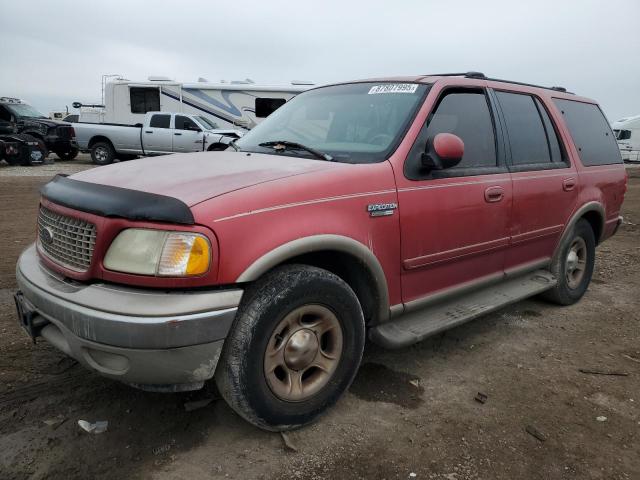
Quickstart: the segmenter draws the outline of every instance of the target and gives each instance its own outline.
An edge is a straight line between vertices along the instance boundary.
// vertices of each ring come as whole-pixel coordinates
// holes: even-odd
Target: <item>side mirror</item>
[[[464,143],[458,136],[448,133],[440,133],[427,140],[426,150],[422,155],[422,167],[429,170],[441,170],[451,168],[457,165],[462,159],[464,152]]]

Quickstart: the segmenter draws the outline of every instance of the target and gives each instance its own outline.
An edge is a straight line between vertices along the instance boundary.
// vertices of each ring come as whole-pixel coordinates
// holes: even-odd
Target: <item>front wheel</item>
[[[542,294],[544,298],[561,305],[570,305],[578,301],[585,293],[589,285],[593,273],[595,262],[595,235],[591,226],[585,219],[580,219],[560,247],[559,253],[551,265],[551,273],[557,278],[558,282],[554,288]]]
[[[304,265],[291,265],[274,270],[246,291],[233,326],[226,340],[221,359],[216,372],[216,382],[223,397],[236,412],[254,425],[267,430],[278,431],[294,429],[311,422],[333,405],[353,381],[361,360],[365,339],[365,329],[362,309],[354,292],[343,280],[328,271]]]
[[[91,157],[94,164],[101,165],[107,165],[113,162],[115,158],[115,152],[112,145],[107,142],[98,142],[93,145],[91,149]]]

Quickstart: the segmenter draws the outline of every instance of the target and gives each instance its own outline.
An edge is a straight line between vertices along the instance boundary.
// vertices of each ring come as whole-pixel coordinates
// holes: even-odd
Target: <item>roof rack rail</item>
[[[519,85],[552,90],[556,91],[570,94],[574,94],[573,92],[569,92],[565,87],[557,86],[549,87],[533,84],[515,81],[493,78],[488,77],[480,72],[470,71],[463,73],[454,73],[432,74],[424,75],[424,77],[439,76],[447,77],[452,76],[459,76],[467,78],[483,79],[485,80],[504,83],[509,83]]]
[[[428,74],[422,76],[424,77],[437,76],[459,76],[471,78],[486,78],[484,74],[480,72],[472,71],[467,71],[469,72],[453,73]]]

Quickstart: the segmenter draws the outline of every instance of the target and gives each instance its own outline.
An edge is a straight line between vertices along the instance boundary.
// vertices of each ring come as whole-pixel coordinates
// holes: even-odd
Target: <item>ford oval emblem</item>
[[[44,244],[50,245],[53,243],[54,237],[54,233],[52,229],[47,227],[44,227],[41,234],[41,239]]]

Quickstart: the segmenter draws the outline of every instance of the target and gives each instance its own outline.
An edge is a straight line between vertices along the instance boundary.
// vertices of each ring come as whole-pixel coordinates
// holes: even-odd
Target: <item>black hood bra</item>
[[[153,221],[189,225],[193,225],[195,221],[189,207],[182,201],[172,197],[118,187],[96,184],[72,179],[62,175],[57,175],[41,188],[41,195],[56,204],[73,209],[106,217],[114,217],[135,220]]]

